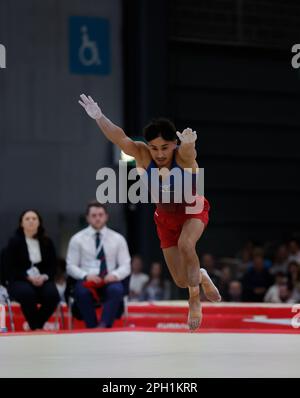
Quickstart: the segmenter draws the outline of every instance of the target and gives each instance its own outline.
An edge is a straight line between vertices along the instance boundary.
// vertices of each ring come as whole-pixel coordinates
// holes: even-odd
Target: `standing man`
[[[159,199],[154,216],[158,234],[166,263],[177,286],[189,289],[189,308],[188,325],[191,330],[195,330],[200,326],[202,319],[199,284],[201,284],[206,295],[211,301],[220,301],[221,297],[217,289],[204,269],[200,269],[200,263],[196,251],[196,244],[202,235],[208,223],[210,206],[208,202],[203,196],[197,195],[194,204],[195,213],[191,214],[185,209],[191,205],[184,202],[167,203]],[[193,193],[195,191],[197,168],[195,142],[197,138],[196,132],[188,128],[181,133],[176,131],[174,124],[170,121],[165,119],[158,119],[153,121],[144,128],[144,136],[147,143],[141,142],[135,142],[128,137],[122,129],[110,121],[102,112],[99,106],[93,99],[82,94],[80,103],[90,117],[94,119],[106,138],[116,145],[127,154],[134,157],[138,168],[144,170],[149,177],[152,169],[158,170],[160,175],[159,188],[160,197],[164,196],[165,190],[172,193],[178,188],[169,177],[173,170],[179,172],[186,181],[192,177],[193,185]],[[180,146],[177,145],[177,137],[180,141]],[[185,181],[181,188],[185,190]],[[163,183],[167,180],[168,184]]]
[[[130,273],[130,263],[131,259],[126,241],[124,237],[106,226],[108,218],[108,214],[105,206],[96,201],[88,203],[86,214],[86,218],[89,226],[75,234],[70,240],[67,255],[67,273],[77,281],[75,287],[74,298],[87,327],[90,328],[97,327],[103,327],[107,328],[112,327],[114,321],[117,315],[124,296],[124,288],[122,282]],[[99,294],[103,305],[103,310],[100,322],[97,321],[95,306],[95,299]]]

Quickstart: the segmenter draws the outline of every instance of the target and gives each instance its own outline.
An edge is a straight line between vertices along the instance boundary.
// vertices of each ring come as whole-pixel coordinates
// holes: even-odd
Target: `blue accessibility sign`
[[[111,69],[110,62],[110,25],[108,19],[93,17],[71,16],[69,22],[69,40],[70,72],[76,74],[91,74],[108,75]]]

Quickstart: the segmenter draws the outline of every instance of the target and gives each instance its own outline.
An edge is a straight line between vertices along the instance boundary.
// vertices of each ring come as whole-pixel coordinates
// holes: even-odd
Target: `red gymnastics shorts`
[[[209,219],[209,214],[210,206],[208,201],[204,197],[204,201],[202,207],[203,210],[201,212],[194,214],[188,214],[184,211],[178,212],[180,211],[166,211],[160,208],[157,208],[154,214],[154,220],[156,225],[158,236],[160,240],[160,247],[163,249],[174,246],[177,246],[180,235],[184,224],[186,220],[191,219],[198,219],[202,221],[206,227],[208,223]]]

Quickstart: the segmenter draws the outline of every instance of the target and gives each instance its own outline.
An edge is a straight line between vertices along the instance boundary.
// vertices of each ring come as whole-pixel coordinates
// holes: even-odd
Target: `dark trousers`
[[[95,303],[92,294],[88,288],[84,287],[82,281],[77,281],[75,287],[74,294],[74,298],[87,328],[93,328],[99,326],[108,327],[112,327],[114,321],[119,311],[124,295],[124,288],[122,282],[117,282],[109,283],[99,290],[99,294],[101,298],[101,302],[103,303],[103,309],[100,323],[97,322]]]
[[[9,288],[8,288],[10,296],[15,300],[20,303],[23,313],[29,325],[32,330],[43,328],[44,324],[54,312],[60,300],[58,291],[53,281],[46,281],[41,287],[36,287],[28,281],[16,281],[9,284]],[[37,304],[41,304],[42,305],[38,308]]]

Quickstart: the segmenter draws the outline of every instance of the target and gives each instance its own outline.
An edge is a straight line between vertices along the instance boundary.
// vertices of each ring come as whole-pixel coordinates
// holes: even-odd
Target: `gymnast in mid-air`
[[[197,155],[195,145],[197,134],[188,127],[182,133],[177,131],[172,122],[166,119],[155,119],[144,128],[144,137],[146,142],[134,141],[124,133],[123,129],[115,125],[104,115],[96,102],[89,96],[82,94],[79,102],[90,117],[94,119],[107,139],[117,146],[126,154],[135,158],[137,168],[145,170],[146,175],[150,175],[152,169],[158,170],[159,174],[158,188],[160,196],[156,201],[156,209],[154,217],[158,235],[166,263],[176,285],[181,288],[189,288],[189,305],[188,326],[191,331],[198,329],[202,320],[202,312],[200,298],[200,285],[208,300],[215,302],[221,301],[221,297],[217,288],[212,281],[205,269],[201,268],[198,256],[196,252],[196,244],[202,235],[208,223],[210,205],[205,197],[196,193],[196,179],[198,167],[196,160]],[[180,172],[183,179],[190,173],[194,197],[194,203],[188,203],[183,199],[181,203],[162,200],[165,192],[171,193],[176,190],[175,179],[170,178],[170,173],[175,170]],[[196,211],[186,211],[193,206]],[[185,184],[183,183],[180,188],[184,190]]]

